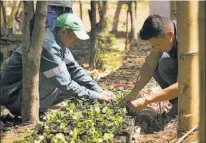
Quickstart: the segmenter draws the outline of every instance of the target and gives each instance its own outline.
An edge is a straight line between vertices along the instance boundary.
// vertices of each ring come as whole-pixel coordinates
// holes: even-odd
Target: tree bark
[[[171,13],[171,20],[176,20],[176,1],[170,1],[170,5]]]
[[[178,77],[179,87],[178,92],[179,96],[178,101],[178,127],[177,132],[178,130],[178,136],[181,136],[181,132],[186,132],[188,131],[199,124],[199,56],[198,29],[198,1],[177,1],[177,28],[179,44],[178,57]]]
[[[90,2],[91,4],[91,11],[89,11],[90,18],[91,24],[90,40],[91,42],[90,41],[91,45],[91,53],[90,51],[91,55],[90,62],[90,66],[93,68],[95,68],[95,64],[97,51],[96,46],[96,39],[97,41],[96,36],[96,1],[92,1]]]
[[[125,38],[126,36],[125,45],[125,51],[128,51],[129,50],[128,39],[129,38],[128,33],[128,21],[129,11],[127,9],[126,20],[126,31]]]
[[[4,28],[7,28],[6,13],[6,12],[5,8],[3,4],[3,1],[0,1],[0,5],[1,9],[0,13],[2,11],[2,13],[4,24]]]
[[[206,24],[205,23],[206,19],[205,14],[205,1],[199,1],[199,17],[198,21],[199,25],[198,24],[199,30],[199,49],[200,57],[199,61],[200,69],[200,123],[199,128],[200,126],[200,140],[198,140],[202,143],[206,141],[205,138],[205,47],[206,49],[205,40],[205,28]]]
[[[130,15],[131,24],[130,37],[130,42],[133,40],[137,39],[137,30],[135,24],[136,26],[136,12],[135,8],[136,2],[132,1],[129,1],[128,4],[128,8]]]
[[[23,54],[22,58],[23,62],[23,92],[22,113],[21,111],[23,122],[34,124],[38,122],[39,122],[39,76],[40,60],[42,48],[42,44],[44,39],[45,26],[46,22],[47,10],[47,1],[38,1],[37,3],[35,17],[34,16],[34,7],[33,1],[25,1],[24,4],[24,23],[22,42],[22,46]],[[34,25],[32,27],[31,24],[33,18],[34,17]],[[29,28],[34,27],[31,29]]]
[[[83,17],[82,6],[82,0],[79,0],[80,12],[80,17],[83,21]]]
[[[105,17],[107,10],[106,12],[107,5],[107,1],[101,1],[103,2],[99,1],[100,5],[99,3],[99,12],[100,20],[98,24],[99,25],[98,30],[98,32],[103,32],[103,31],[105,27],[105,21],[106,17]]]
[[[122,4],[126,3],[123,1],[118,1],[118,2],[115,14],[114,19],[112,30],[112,32],[115,32],[113,33],[117,32],[118,25],[119,19],[119,15],[121,10]]]

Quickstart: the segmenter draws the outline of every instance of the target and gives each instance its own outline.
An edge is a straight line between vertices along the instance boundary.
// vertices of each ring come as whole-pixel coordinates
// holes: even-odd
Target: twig
[[[176,143],[180,143],[190,134],[198,128],[198,125],[194,127],[181,137]]]

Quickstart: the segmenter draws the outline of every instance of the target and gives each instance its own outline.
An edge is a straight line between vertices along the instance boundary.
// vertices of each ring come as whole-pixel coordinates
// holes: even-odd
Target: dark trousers
[[[169,54],[164,52],[161,58],[160,57],[159,63],[155,71],[153,76],[156,81],[160,86],[163,90],[164,89],[177,82],[178,70],[178,62],[177,58],[171,58]],[[175,104],[177,105],[178,101],[178,98],[173,98],[175,99],[170,100],[170,103]]]

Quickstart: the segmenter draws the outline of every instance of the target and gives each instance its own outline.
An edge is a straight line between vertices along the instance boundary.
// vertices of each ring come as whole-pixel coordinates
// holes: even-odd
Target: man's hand
[[[129,92],[131,93],[129,94],[122,99],[119,104],[121,108],[122,107],[125,107],[128,102],[131,101],[135,100],[136,98],[137,93],[132,91],[133,92]]]
[[[131,101],[127,102],[127,103],[126,107],[129,113],[134,114],[145,108],[147,108],[145,107],[149,104],[148,103],[146,99],[146,98],[141,98]]]
[[[105,93],[107,95],[112,97],[116,99],[116,97],[114,93],[110,91],[105,90],[105,91],[102,92]]]
[[[103,91],[102,93],[101,91],[99,98],[100,102],[111,102],[115,101],[116,97],[113,92],[107,91]]]

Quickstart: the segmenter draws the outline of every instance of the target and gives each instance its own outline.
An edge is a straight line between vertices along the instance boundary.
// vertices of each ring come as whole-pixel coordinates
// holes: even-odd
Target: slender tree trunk
[[[39,121],[39,68],[40,68],[40,57],[41,57],[42,45],[44,39],[45,25],[46,24],[46,16],[47,16],[47,1],[37,1],[36,12],[34,17],[34,4],[33,4],[33,1],[26,1],[24,2],[24,29],[23,29],[23,37],[22,41],[23,41],[22,48],[23,49],[23,104],[22,104],[22,115],[23,122],[28,122],[28,123],[36,124]],[[34,25],[33,28],[31,29],[31,22],[32,22],[33,17],[34,17]]]
[[[107,5],[107,1],[102,1],[102,5],[100,1],[99,0],[100,5],[99,6],[99,11],[100,19],[99,23],[98,32],[103,32],[103,31],[105,27],[105,23],[106,15],[105,17],[107,10],[106,12]]]
[[[79,0],[80,12],[80,18],[83,19],[82,4],[82,0]]]
[[[0,1],[0,5],[1,9],[0,13],[2,11],[2,13],[4,24],[4,28],[7,28],[6,13],[6,12],[5,8],[3,4],[3,1]]]
[[[206,24],[205,23],[206,19],[205,14],[205,1],[199,1],[199,22],[198,20],[199,26],[199,47],[200,59],[199,63],[200,67],[200,140],[198,140],[202,143],[206,142],[205,137],[205,71],[205,51],[206,46],[205,43],[205,28]]]
[[[135,4],[137,4],[133,1],[129,1],[128,4],[128,8],[130,15],[131,24],[130,37],[130,43],[131,41],[132,40],[137,39],[137,32],[135,24],[136,26],[136,17]]]
[[[198,48],[199,43],[198,42],[199,38],[198,33],[198,1],[177,1],[177,23],[179,44],[178,63],[179,67],[178,68],[178,76],[179,88],[178,92],[179,96],[178,103],[179,108],[178,109],[178,127],[177,132],[178,130],[178,136],[181,136],[181,132],[185,132],[198,125],[199,123],[199,59],[198,52],[199,46]]]
[[[125,51],[128,51],[129,50],[128,41],[128,36],[129,38],[128,33],[128,21],[129,11],[127,9],[126,20],[126,33],[125,38],[126,36],[125,47]]]
[[[89,11],[90,18],[91,24],[90,41],[91,39],[91,51],[90,66],[94,68],[95,68],[95,64],[97,51],[96,46],[96,39],[97,41],[96,36],[96,1],[91,1],[91,11]]]
[[[112,32],[117,32],[118,25],[120,12],[121,10],[122,4],[126,3],[123,1],[118,1],[118,2],[115,14],[114,19],[112,30]]]
[[[170,1],[170,5],[171,13],[171,20],[176,20],[176,1]]]

